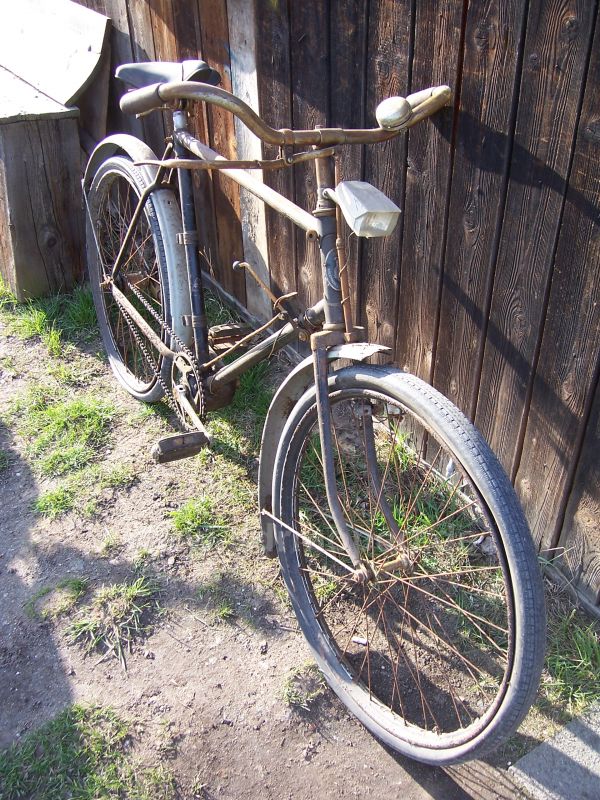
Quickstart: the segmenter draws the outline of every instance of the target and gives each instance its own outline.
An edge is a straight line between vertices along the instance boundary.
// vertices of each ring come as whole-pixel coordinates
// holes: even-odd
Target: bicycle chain
[[[115,299],[141,351],[149,365],[155,377],[163,390],[166,403],[177,416],[181,423],[186,427],[188,423],[181,407],[177,402],[171,390],[164,380],[154,358],[149,353],[144,340],[133,320],[124,308],[113,294],[113,299]],[[198,406],[197,413],[201,419],[204,415],[204,392],[199,377],[199,365],[194,355],[160,315],[154,309],[135,286],[127,281],[127,285],[145,308],[173,340],[183,354],[188,357],[197,377]]]

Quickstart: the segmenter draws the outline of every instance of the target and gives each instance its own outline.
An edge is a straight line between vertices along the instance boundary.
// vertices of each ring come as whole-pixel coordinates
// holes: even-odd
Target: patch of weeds
[[[198,586],[196,590],[196,595],[199,601],[204,601],[205,608],[210,611],[215,620],[225,622],[232,620],[237,614],[234,603],[227,588],[225,579],[221,573],[217,573],[208,581]]]
[[[4,450],[0,448],[0,473],[8,469],[9,463],[9,451]]]
[[[99,478],[99,483],[100,488],[106,488],[121,489],[130,487],[134,482],[136,478],[136,474],[130,465],[118,464],[109,470],[101,472]]]
[[[92,461],[97,451],[106,439],[110,423],[115,413],[114,407],[106,401],[95,396],[55,397],[44,387],[38,386],[31,389],[16,401],[13,408],[19,431],[28,441],[28,452],[35,460],[35,466],[43,475],[56,476],[80,469]]]
[[[63,337],[77,341],[88,341],[96,335],[97,327],[92,295],[89,289],[79,286],[71,294],[60,294],[19,303],[5,287],[0,292],[0,308],[12,332],[26,340],[37,337],[47,346],[51,355],[58,356],[63,350]]]
[[[126,669],[125,651],[132,652],[133,642],[147,633],[149,629],[143,618],[149,613],[158,609],[158,585],[143,575],[132,582],[100,587],[90,604],[79,611],[76,618],[69,627],[68,634],[71,641],[82,643],[88,652],[98,648],[103,649],[106,655],[113,654],[118,658],[122,666]]]
[[[123,546],[121,538],[118,533],[112,533],[107,531],[107,534],[101,543],[99,552],[101,556],[106,558],[114,556]]]
[[[596,622],[587,622],[573,607],[570,611],[566,607],[553,610],[549,613],[546,665],[548,675],[544,677],[542,685],[543,691],[551,702],[565,704],[569,713],[575,715],[582,713],[588,705],[596,699],[600,693],[600,632]]]
[[[126,797],[134,800],[175,800],[175,784],[172,774],[162,766],[147,768],[134,764],[126,753],[130,727],[109,708],[90,707],[74,705],[64,711],[57,717],[0,754],[0,796],[6,800],[19,800],[26,797],[35,800],[70,797],[79,800],[94,800],[101,797]]]
[[[4,373],[15,378],[18,374],[18,370],[16,366],[16,362],[13,356],[8,355],[0,357],[0,370]]]
[[[151,559],[152,555],[150,551],[146,548],[142,547],[136,553],[133,560],[133,566],[136,571],[140,571],[144,569],[144,568]]]
[[[72,361],[59,360],[50,362],[47,366],[47,373],[51,377],[62,387],[81,387],[86,385],[90,379],[99,373],[99,365],[90,363],[90,359],[77,358]]]
[[[39,514],[54,519],[59,516],[72,510],[75,504],[75,493],[74,489],[68,486],[60,486],[42,493],[34,502],[33,509]]]
[[[16,297],[5,282],[2,276],[0,274],[0,310],[3,310],[8,307],[9,308],[17,303]]]
[[[312,703],[325,694],[327,687],[325,680],[321,672],[313,662],[308,662],[303,665],[295,668],[290,671],[283,684],[281,695],[284,702],[293,707],[309,710]]]
[[[51,593],[53,588],[47,586],[39,589],[30,597],[24,605],[24,609],[27,616],[33,619],[39,616],[37,608],[38,601]]]
[[[201,498],[190,500],[178,509],[170,512],[173,522],[173,527],[182,539],[208,547],[212,547],[229,543],[231,539],[231,532],[223,517],[215,513],[211,500],[205,496]]]
[[[217,294],[209,290],[205,290],[205,306],[206,314],[209,326],[219,325],[231,322],[235,322],[239,321],[239,317],[226,305],[222,302]]]
[[[94,499],[89,499],[84,503],[82,507],[81,512],[83,516],[89,519],[93,518],[98,512],[98,502]]]

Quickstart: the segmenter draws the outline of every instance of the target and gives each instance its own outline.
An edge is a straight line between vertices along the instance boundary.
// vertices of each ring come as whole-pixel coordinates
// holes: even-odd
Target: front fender
[[[276,455],[282,431],[289,415],[297,402],[314,382],[313,356],[308,356],[288,375],[274,396],[267,413],[262,436],[258,480],[258,491],[259,509],[272,512],[272,485]],[[377,353],[388,352],[389,348],[376,344],[350,343],[331,348],[328,352],[328,360],[333,361],[340,359],[360,362]],[[277,555],[272,521],[267,517],[261,514],[261,522],[263,546],[267,556],[273,557]]]

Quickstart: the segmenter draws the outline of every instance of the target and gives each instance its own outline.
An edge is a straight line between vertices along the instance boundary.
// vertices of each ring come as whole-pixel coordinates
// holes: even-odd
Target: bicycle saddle
[[[123,64],[116,69],[115,76],[134,88],[140,88],[154,84],[175,81],[196,81],[218,86],[221,79],[219,73],[202,60],[185,60],[181,62],[151,62]]]

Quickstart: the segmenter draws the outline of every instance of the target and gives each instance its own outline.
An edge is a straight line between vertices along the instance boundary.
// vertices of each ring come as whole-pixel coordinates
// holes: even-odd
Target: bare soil
[[[251,452],[240,457],[223,445],[215,454],[157,466],[150,458],[150,445],[171,427],[159,414],[141,415],[140,406],[117,386],[95,343],[66,352],[65,360],[86,372],[86,391],[111,400],[118,409],[109,440],[100,457],[102,464],[127,464],[136,474],[130,487],[101,489],[95,515],[83,515],[84,496],[73,511],[51,520],[34,513],[31,503],[55,481],[40,478],[26,454],[26,443],[16,434],[17,422],[0,425],[0,449],[10,452],[8,466],[0,475],[0,748],[16,741],[76,701],[110,706],[131,723],[131,754],[146,765],[165,765],[174,774],[180,798],[319,798],[360,797],[455,800],[465,797],[521,797],[507,774],[480,762],[452,771],[426,767],[392,755],[362,728],[328,691],[306,709],[289,706],[282,694],[291,669],[301,667],[310,656],[279,584],[277,563],[263,557],[253,491],[257,463]],[[73,614],[50,620],[43,618],[44,598],[32,602],[38,592],[67,578],[87,578],[90,588],[78,607],[84,606],[99,586],[135,579],[142,571],[158,579],[160,611],[147,620],[150,628],[127,655],[126,672],[114,657],[70,643],[66,633]],[[11,336],[0,324],[0,414],[5,420],[13,398],[35,382],[50,383],[47,349],[41,344]],[[203,494],[212,498],[234,532],[230,546],[206,550],[183,543],[174,535],[171,512],[189,499]],[[235,612],[231,619],[220,622],[215,611],[225,597]],[[118,542],[110,548],[102,547],[108,535]],[[237,489],[238,505],[231,504],[232,491]]]

